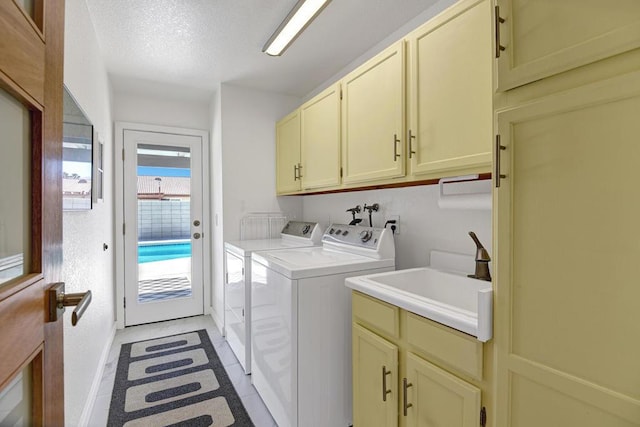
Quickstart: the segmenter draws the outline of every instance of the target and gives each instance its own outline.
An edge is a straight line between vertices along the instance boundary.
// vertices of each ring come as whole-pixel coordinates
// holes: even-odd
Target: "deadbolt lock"
[[[200,239],[201,235],[201,234],[196,232],[196,233],[193,234],[193,238],[196,239]]]
[[[201,226],[199,225],[201,224],[199,220],[194,220],[193,223],[193,225],[197,227],[197,226]]]

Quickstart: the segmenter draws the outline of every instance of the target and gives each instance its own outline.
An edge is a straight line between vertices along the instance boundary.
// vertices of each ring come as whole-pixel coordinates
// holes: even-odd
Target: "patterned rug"
[[[108,419],[108,427],[164,426],[169,427],[205,426],[222,427],[232,426],[254,427],[211,343],[205,329],[193,332],[122,345],[120,353]]]

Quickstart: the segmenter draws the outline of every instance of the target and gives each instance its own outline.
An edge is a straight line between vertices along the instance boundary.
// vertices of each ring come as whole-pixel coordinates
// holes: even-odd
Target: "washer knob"
[[[310,225],[305,225],[302,230],[302,234],[306,234],[310,231],[311,227]]]
[[[372,237],[373,232],[369,230],[365,230],[360,233],[360,238],[362,242],[366,242],[370,240]]]
[[[334,234],[335,230],[336,229],[332,228],[329,230],[329,234]]]

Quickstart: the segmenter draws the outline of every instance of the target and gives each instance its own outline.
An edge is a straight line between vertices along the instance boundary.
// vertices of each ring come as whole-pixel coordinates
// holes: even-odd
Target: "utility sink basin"
[[[458,273],[447,272],[428,267],[424,267],[361,276],[346,279],[346,286],[350,288],[463,332],[475,336],[479,341],[486,342],[492,337],[492,286],[491,282],[470,278]]]

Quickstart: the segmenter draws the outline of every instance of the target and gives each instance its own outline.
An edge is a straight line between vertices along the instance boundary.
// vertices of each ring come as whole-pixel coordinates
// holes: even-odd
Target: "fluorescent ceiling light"
[[[298,2],[273,34],[265,45],[262,51],[272,56],[280,56],[298,36],[331,0],[299,0]]]

